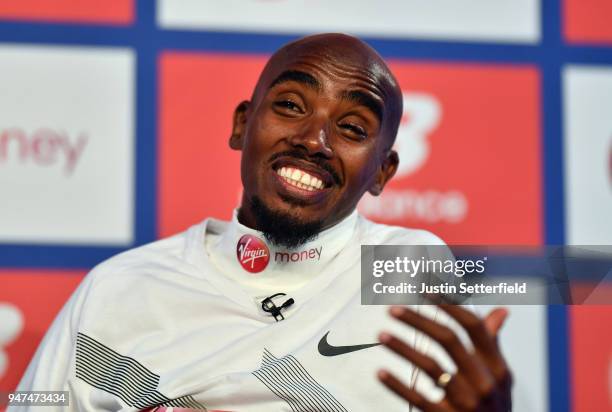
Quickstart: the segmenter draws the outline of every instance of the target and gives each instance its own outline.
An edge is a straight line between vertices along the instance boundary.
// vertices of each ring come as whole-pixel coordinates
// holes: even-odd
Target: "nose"
[[[301,130],[292,135],[289,139],[290,144],[295,147],[303,147],[311,156],[318,155],[327,158],[331,158],[333,155],[333,151],[329,142],[330,127],[328,121],[321,120],[307,122]]]

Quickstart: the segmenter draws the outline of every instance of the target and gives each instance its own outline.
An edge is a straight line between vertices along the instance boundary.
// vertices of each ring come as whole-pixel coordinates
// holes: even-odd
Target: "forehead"
[[[324,34],[307,37],[282,47],[270,58],[260,76],[251,99],[257,106],[278,76],[287,71],[296,70],[311,75],[325,87],[332,88],[331,92],[345,96],[361,94],[361,99],[351,99],[360,102],[376,100],[383,113],[381,133],[388,137],[388,143],[393,144],[402,114],[402,93],[395,78],[384,61],[375,50],[357,38],[340,34]],[[365,93],[369,96],[363,99]]]
[[[393,95],[396,86],[395,80],[380,57],[371,49],[360,42],[348,41],[340,42],[336,41],[329,45],[321,42],[292,44],[280,50],[272,56],[261,75],[257,87],[262,91],[267,90],[283,72],[294,70],[310,74],[327,87],[348,87],[365,89],[379,97],[384,101]]]

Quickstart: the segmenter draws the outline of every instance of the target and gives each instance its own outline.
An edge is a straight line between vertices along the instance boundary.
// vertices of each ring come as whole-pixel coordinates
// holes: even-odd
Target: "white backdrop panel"
[[[612,67],[567,66],[563,72],[565,149],[565,182],[567,243],[587,245],[612,244]]]
[[[21,46],[0,44],[0,192],[0,242],[73,244],[78,243],[120,245],[130,244],[133,239],[134,111],[134,53],[128,49]]]
[[[537,43],[540,38],[540,0],[389,0],[377,1],[355,0],[184,0],[158,0],[158,24],[164,28],[294,33],[306,33],[338,31],[361,35],[406,38],[425,38],[430,39],[528,43]]]

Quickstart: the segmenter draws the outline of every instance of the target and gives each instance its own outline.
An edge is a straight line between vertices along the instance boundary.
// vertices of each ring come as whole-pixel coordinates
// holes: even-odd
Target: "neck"
[[[250,200],[243,196],[243,200],[237,216],[239,222],[246,227],[262,232],[268,243],[278,247],[283,247],[289,249],[296,249],[317,237],[320,232],[323,232],[339,223],[353,212],[354,208],[341,216],[342,217],[334,216],[333,220],[321,218],[317,219],[305,220],[294,211],[300,206],[296,206],[292,211],[276,211],[268,208],[257,196]]]
[[[334,226],[318,234],[316,238],[292,249],[271,244],[265,240],[263,233],[242,224],[238,217],[239,213],[235,212],[232,221],[218,238],[211,242],[207,242],[207,251],[212,261],[218,269],[247,288],[262,292],[283,290],[289,291],[298,289],[314,278],[325,273],[329,264],[346,245],[353,235],[357,221],[357,212],[352,214]]]

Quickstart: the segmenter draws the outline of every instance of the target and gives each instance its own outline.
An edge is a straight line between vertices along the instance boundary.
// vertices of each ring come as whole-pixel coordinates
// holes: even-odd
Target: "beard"
[[[323,226],[323,222],[319,220],[307,222],[302,220],[297,216],[290,213],[275,211],[271,209],[263,203],[259,197],[254,196],[251,200],[251,206],[256,222],[257,227],[264,235],[267,241],[273,245],[293,249],[297,248],[317,237]]]

